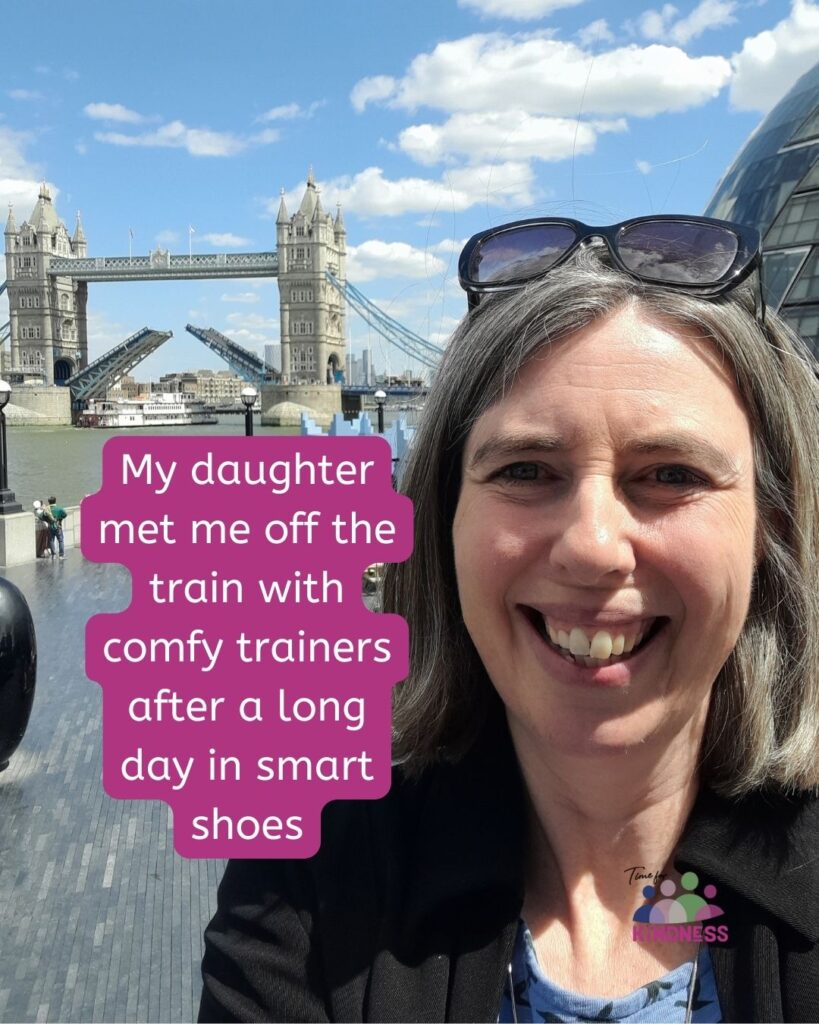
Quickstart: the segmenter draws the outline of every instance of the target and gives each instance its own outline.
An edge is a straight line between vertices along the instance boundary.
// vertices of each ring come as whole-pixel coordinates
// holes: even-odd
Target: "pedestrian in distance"
[[[38,499],[33,502],[33,509],[35,517],[38,521],[44,524],[43,528],[37,528],[35,535],[35,553],[37,558],[44,558],[49,556],[51,550],[50,543],[51,539],[48,527],[48,522],[51,517],[50,509],[47,508],[42,501]]]
[[[64,547],[63,522],[67,517],[67,513],[64,508],[56,503],[56,496],[51,496],[48,500],[48,514],[50,517],[48,520],[51,552],[52,558],[57,557],[58,552],[60,560],[65,558]]]

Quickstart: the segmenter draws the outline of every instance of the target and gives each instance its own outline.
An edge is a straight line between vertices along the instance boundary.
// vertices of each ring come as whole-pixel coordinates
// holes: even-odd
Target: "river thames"
[[[108,439],[115,436],[175,435],[188,436],[192,434],[244,436],[244,419],[242,415],[225,415],[216,425],[141,428],[129,430],[101,429],[82,429],[69,426],[51,427],[27,427],[7,424],[8,468],[9,486],[25,509],[30,509],[33,501],[55,495],[61,505],[78,505],[83,497],[99,489],[101,482],[102,448]],[[257,417],[254,422],[255,436],[296,435],[299,428],[280,428],[260,426]],[[416,419],[412,413],[392,413],[389,409],[384,417],[388,426],[394,417],[403,416],[413,426]]]

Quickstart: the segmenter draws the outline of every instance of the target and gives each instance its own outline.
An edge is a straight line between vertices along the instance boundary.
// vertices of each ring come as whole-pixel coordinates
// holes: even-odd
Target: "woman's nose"
[[[601,474],[578,481],[566,499],[556,525],[556,538],[551,548],[550,562],[567,577],[587,585],[597,584],[612,576],[627,576],[634,572],[636,565],[631,532],[632,518],[622,496],[618,495],[614,482]]]

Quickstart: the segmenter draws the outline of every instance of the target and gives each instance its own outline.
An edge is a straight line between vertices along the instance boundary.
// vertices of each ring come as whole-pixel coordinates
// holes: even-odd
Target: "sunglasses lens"
[[[672,284],[695,285],[709,285],[721,282],[735,262],[739,247],[738,237],[727,228],[690,222],[652,220],[627,227],[618,235],[617,250],[621,260],[628,270],[643,279]]]
[[[471,256],[467,270],[468,279],[476,284],[523,282],[537,277],[549,270],[558,259],[565,254],[577,237],[573,228],[560,224],[539,224],[514,229],[491,235],[476,247]]]

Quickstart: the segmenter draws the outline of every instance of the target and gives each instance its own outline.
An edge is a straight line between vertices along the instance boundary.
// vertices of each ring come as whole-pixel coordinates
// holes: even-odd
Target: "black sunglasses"
[[[641,281],[682,290],[707,297],[721,296],[745,280],[756,269],[761,277],[761,240],[757,229],[710,218],[674,215],[633,218],[612,226],[590,226],[576,220],[560,218],[539,218],[508,223],[476,234],[466,243],[459,260],[459,282],[468,294],[469,309],[476,307],[483,295],[516,290],[564,262],[580,246],[595,238],[605,242],[615,266]],[[757,320],[764,320],[764,303],[760,279],[757,290]]]

